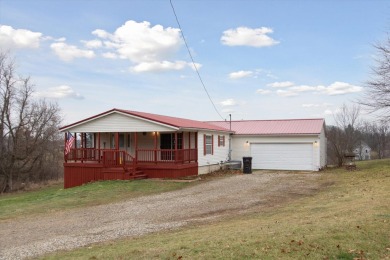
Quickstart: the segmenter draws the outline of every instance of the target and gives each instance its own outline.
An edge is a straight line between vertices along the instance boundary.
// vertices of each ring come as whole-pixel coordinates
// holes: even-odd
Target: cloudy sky
[[[32,77],[37,96],[58,102],[63,112],[65,124],[114,108],[119,108],[203,120],[221,120],[220,116],[215,111],[198,77],[194,66],[198,69],[204,84],[222,118],[244,119],[325,118],[331,124],[333,113],[344,103],[349,104],[361,96],[364,91],[363,84],[369,77],[375,54],[372,44],[383,41],[390,28],[390,1],[341,1],[337,0],[311,1],[248,1],[244,0],[228,1],[211,0],[205,1],[172,0],[177,15],[195,63],[193,64],[184,43],[169,0],[142,1],[114,0],[107,1],[43,0],[0,0],[0,48],[11,52],[16,61],[19,74]]]

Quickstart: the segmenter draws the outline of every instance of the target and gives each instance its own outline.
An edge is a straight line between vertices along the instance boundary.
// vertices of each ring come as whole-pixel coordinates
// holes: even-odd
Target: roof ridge
[[[261,122],[268,121],[296,121],[301,120],[299,121],[308,120],[326,120],[323,118],[301,118],[299,119],[258,119],[240,120],[231,120],[232,123],[233,122],[244,122],[259,121],[263,121]],[[207,122],[224,122],[229,123],[230,121],[226,121],[219,120],[215,121],[211,120],[212,121],[204,121]]]
[[[216,130],[228,131],[230,130],[224,128],[224,127],[219,126],[215,126],[214,124],[208,122],[197,120],[179,117],[176,117],[164,115],[138,111],[131,110],[119,109],[115,108],[114,111],[116,111],[128,114],[135,116],[142,117],[142,118],[166,124],[177,127],[184,127],[183,125],[176,123],[168,122],[163,119],[179,120],[188,122],[192,123],[203,124],[203,126],[199,127],[193,126],[193,128],[205,129]],[[217,127],[220,129],[215,129],[215,127]],[[157,117],[158,119],[155,118]]]
[[[185,120],[191,121],[195,121],[199,122],[208,123],[203,121],[192,119],[190,119],[182,117],[171,116],[159,114],[147,112],[137,111],[133,110],[115,109],[118,111],[129,113],[136,113],[147,114],[156,116],[160,116],[169,118]]]

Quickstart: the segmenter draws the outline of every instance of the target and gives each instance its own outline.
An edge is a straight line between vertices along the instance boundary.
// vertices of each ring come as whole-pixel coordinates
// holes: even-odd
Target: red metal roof
[[[278,135],[282,134],[287,135],[316,134],[320,134],[321,131],[324,124],[324,119],[298,119],[276,120],[253,120],[231,121],[231,131],[229,129],[229,121],[211,121],[205,122],[187,119],[154,114],[142,112],[119,109],[114,109],[110,110],[74,123],[60,128],[62,130],[100,117],[113,112],[118,112],[134,116],[174,127],[186,129],[200,129],[218,131],[233,132],[236,134],[261,135]]]
[[[224,131],[226,132],[230,130],[210,123],[193,120],[174,117],[160,115],[142,112],[119,109],[114,109],[116,108],[110,110],[94,116],[85,119],[66,126],[59,128],[62,130],[70,127],[76,125],[83,123],[116,111],[122,113],[134,116],[156,122],[175,127],[180,128],[185,128],[200,129],[216,131]]]
[[[254,120],[232,121],[231,124],[231,130],[235,132],[235,134],[262,135],[291,135],[314,134],[320,134],[321,131],[324,124],[324,119],[290,119],[286,120]],[[213,124],[220,127],[224,127],[229,129],[229,121],[210,121],[209,123]]]
[[[209,124],[211,123],[187,119],[167,116],[161,115],[142,112],[125,110],[117,109],[114,110],[118,111],[143,118],[150,120],[168,125],[169,125],[180,128],[186,128],[203,129],[210,130],[225,131],[229,131],[229,130],[223,127],[218,126],[214,124]]]

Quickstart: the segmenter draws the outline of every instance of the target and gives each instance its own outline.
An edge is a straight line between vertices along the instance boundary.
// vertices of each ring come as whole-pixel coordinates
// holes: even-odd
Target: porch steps
[[[125,169],[121,167],[115,167],[111,168],[104,168],[102,171],[104,180],[125,180],[142,179],[146,179],[147,175],[142,172],[144,171],[135,170],[135,171],[131,168],[127,168]]]

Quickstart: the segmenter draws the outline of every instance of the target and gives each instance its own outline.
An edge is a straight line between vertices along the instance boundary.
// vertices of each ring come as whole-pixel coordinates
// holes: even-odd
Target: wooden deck
[[[86,183],[97,181],[106,180],[123,180],[140,179],[144,179],[148,177],[141,171],[134,170],[136,171],[126,171],[122,168],[108,168],[104,167],[102,163],[64,163],[64,188],[69,188],[82,185]]]
[[[178,178],[187,176],[198,175],[198,163],[176,164],[170,164],[166,163],[162,164],[151,164],[145,163],[137,165],[137,169],[128,169],[127,171],[122,168],[114,167],[110,168],[104,167],[103,163],[82,163],[64,163],[64,188],[69,188],[82,185],[89,182],[105,180],[126,180],[152,178]]]
[[[148,178],[177,178],[199,174],[198,173],[197,151],[195,149],[169,150],[148,150],[144,149],[137,151],[137,157],[140,156],[139,160],[126,153],[125,151],[115,150],[85,149],[79,148],[77,149],[72,149],[71,153],[65,157],[64,168],[64,188],[70,188],[94,181],[107,180],[126,180]]]
[[[137,165],[137,169],[141,171],[146,174],[150,178],[177,178],[195,175],[198,175],[198,163],[192,162],[193,163],[177,164],[173,163],[155,164],[141,163]]]

